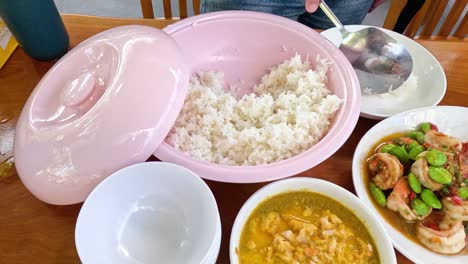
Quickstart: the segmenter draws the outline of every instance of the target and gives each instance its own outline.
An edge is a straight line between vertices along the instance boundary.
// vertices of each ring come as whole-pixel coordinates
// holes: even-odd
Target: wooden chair
[[[141,7],[143,15],[144,18],[153,19],[154,19],[154,13],[153,9],[152,0],[140,0]],[[172,15],[172,11],[171,2],[170,0],[163,0],[163,4],[164,14],[165,19],[175,19]],[[178,1],[179,5],[179,15],[180,19],[186,18],[188,15],[187,4],[187,0],[180,0]],[[200,12],[200,0],[193,0],[193,10],[195,14],[199,14]]]
[[[449,0],[426,0],[424,4],[411,21],[404,32],[404,35],[413,38],[430,38],[459,39],[466,40],[466,36],[468,33],[468,13],[465,14],[452,36],[450,34],[456,25],[458,20],[462,16],[464,8],[468,5],[468,0],[455,0],[453,5],[450,9],[445,21],[441,21],[442,14],[449,4]],[[384,23],[384,28],[393,29],[401,12],[409,0],[393,0]],[[439,22],[442,24],[438,32],[434,32],[435,29]],[[421,28],[420,34],[416,35],[420,29]]]

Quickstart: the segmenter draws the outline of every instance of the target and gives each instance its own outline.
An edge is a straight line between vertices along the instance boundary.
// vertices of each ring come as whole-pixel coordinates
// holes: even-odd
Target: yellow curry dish
[[[252,212],[242,230],[239,246],[237,250],[240,264],[254,264],[259,263],[274,264],[287,263],[300,264],[305,263],[309,264],[320,263],[379,263],[379,254],[372,238],[366,227],[352,211],[340,203],[324,195],[308,191],[293,191],[279,194],[271,197],[263,202]]]

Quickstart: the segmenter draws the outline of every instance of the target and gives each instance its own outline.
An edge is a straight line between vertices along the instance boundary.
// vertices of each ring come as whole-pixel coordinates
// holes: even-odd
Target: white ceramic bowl
[[[78,216],[75,233],[75,242],[80,259],[84,263],[111,263],[116,264],[139,263],[215,263],[221,240],[221,227],[219,213],[215,199],[209,188],[197,175],[186,169],[174,164],[159,162],[148,162],[134,165],[123,169],[115,173],[106,179],[95,188],[85,202]]]
[[[415,129],[418,124],[422,122],[431,122],[437,125],[440,131],[453,136],[461,138],[464,141],[468,141],[468,130],[466,125],[468,124],[468,108],[449,106],[439,106],[413,110],[393,116],[382,121],[369,130],[362,138],[357,147],[354,154],[352,167],[354,187],[358,196],[365,205],[371,208],[374,213],[379,214],[366,189],[368,184],[364,182],[362,171],[362,167],[367,154],[373,145],[383,137],[390,134]],[[468,255],[448,256],[435,253],[412,241],[407,238],[387,222],[382,219],[385,228],[389,234],[393,241],[394,246],[409,259],[416,263],[423,263],[427,264],[432,263],[461,263],[468,263]]]
[[[274,182],[263,187],[253,194],[243,205],[236,218],[232,229],[230,241],[230,256],[231,264],[235,264],[240,263],[236,251],[236,247],[238,247],[242,230],[252,211],[262,202],[274,195],[290,191],[301,191],[305,190],[322,194],[331,198],[341,203],[353,212],[364,224],[373,238],[380,254],[380,263],[385,264],[396,263],[396,257],[389,237],[374,213],[367,207],[362,204],[357,197],[345,189],[335,184],[320,179],[297,177],[287,179]]]
[[[413,59],[413,73],[417,78],[417,87],[413,90],[410,88],[400,88],[413,95],[406,97],[397,99],[390,95],[362,96],[361,112],[361,116],[379,120],[398,113],[417,108],[433,106],[437,105],[442,99],[446,91],[446,78],[442,67],[435,57],[426,49],[415,41],[403,35],[387,29],[379,28],[399,42],[406,46]],[[337,28],[331,28],[320,33],[338,47],[341,42],[341,35]],[[360,30],[370,26],[360,25],[351,25],[345,27],[352,32]],[[388,109],[387,104],[393,106]],[[394,92],[405,92],[397,90]],[[382,103],[383,100],[389,103]]]

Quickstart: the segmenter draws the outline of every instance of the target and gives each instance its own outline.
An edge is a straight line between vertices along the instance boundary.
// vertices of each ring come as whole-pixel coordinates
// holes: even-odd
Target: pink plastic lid
[[[90,38],[70,51],[52,67],[35,88],[23,109],[16,128],[14,155],[18,173],[25,186],[36,196],[47,203],[64,205],[82,202],[97,184],[114,172],[129,165],[145,161],[164,139],[174,123],[182,107],[187,91],[189,72],[180,49],[176,42],[163,31],[151,27],[139,26],[125,26],[108,30]]]

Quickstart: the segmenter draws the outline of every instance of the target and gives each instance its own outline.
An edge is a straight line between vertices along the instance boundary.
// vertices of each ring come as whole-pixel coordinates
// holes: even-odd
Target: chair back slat
[[[183,19],[188,17],[188,8],[187,1],[189,0],[180,0],[178,1],[179,11],[179,19]],[[163,0],[164,18],[167,19],[174,19],[172,11],[171,0]],[[200,0],[194,0],[192,1],[193,7],[193,11],[195,15],[196,15],[200,14]],[[143,7],[143,1],[147,1],[151,2],[151,0],[141,0]]]
[[[429,8],[431,1],[432,0],[426,0],[426,1],[422,7],[415,16],[410,23],[404,33],[407,36],[413,38],[415,37],[417,32],[424,20],[426,14]]]
[[[140,5],[142,10],[143,18],[148,19],[154,19],[154,14],[152,2],[151,0],[140,0]]]
[[[384,28],[392,30],[394,28],[400,14],[406,4],[408,0],[394,0],[389,8],[389,9],[383,25]]]
[[[440,29],[438,33],[439,36],[449,36],[449,35],[453,29],[459,18],[461,16],[464,9],[468,3],[468,0],[459,0],[455,2],[445,20]]]
[[[460,38],[465,39],[468,32],[467,14],[462,18],[464,11],[468,5],[468,0],[456,0],[452,1],[444,0],[426,0],[422,6],[416,14],[409,23],[404,32],[404,35],[413,38],[444,38],[449,39]],[[384,23],[384,27],[390,29],[394,29],[398,21],[398,31],[402,32],[405,26],[401,21],[405,21],[399,16],[403,10],[409,10],[415,6],[409,7],[411,0],[392,0],[389,10]],[[440,28],[437,33],[435,31],[439,24],[441,24]],[[447,15],[444,19],[442,17],[445,11],[447,11]],[[461,20],[458,26],[457,23],[461,18]],[[455,30],[452,37],[450,34]],[[445,9],[450,8],[450,10]]]
[[[454,34],[454,37],[461,38],[466,38],[466,37],[468,33],[468,12],[467,12],[458,27]]]
[[[193,4],[194,14],[196,15],[200,14],[200,0],[193,0]]]
[[[170,19],[174,18],[172,16],[172,12],[171,1],[169,0],[163,0],[163,4],[164,14],[165,19]]]
[[[446,8],[449,1],[433,0],[432,0],[429,7],[424,19],[424,25],[421,32],[420,36],[424,37],[428,37],[432,36],[436,27],[439,22],[442,15]]]
[[[178,1],[179,3],[179,15],[180,19],[187,18],[187,1],[185,0],[180,0]]]

